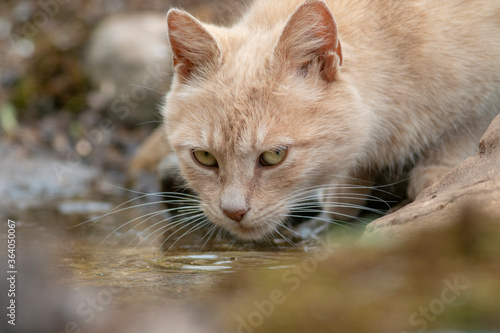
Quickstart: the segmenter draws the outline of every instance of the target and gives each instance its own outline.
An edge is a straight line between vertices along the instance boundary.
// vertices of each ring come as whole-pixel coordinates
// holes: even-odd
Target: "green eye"
[[[278,148],[280,149],[270,150],[263,153],[262,153],[259,159],[259,162],[261,166],[273,166],[278,164],[282,162],[284,159],[287,153],[287,148]]]
[[[193,151],[193,156],[195,160],[204,166],[211,167],[218,167],[218,163],[215,157],[207,151],[206,151],[197,150]]]

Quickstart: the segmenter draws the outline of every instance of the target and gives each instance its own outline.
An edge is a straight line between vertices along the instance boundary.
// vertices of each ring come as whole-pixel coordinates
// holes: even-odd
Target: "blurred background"
[[[160,1],[119,0],[103,1],[33,0],[13,1],[5,0],[0,2],[0,196],[5,204],[27,195],[54,194],[59,191],[55,184],[78,182],[78,178],[106,179],[118,186],[126,186],[126,171],[130,158],[139,145],[160,122],[159,106],[171,82],[171,57],[166,37],[166,13],[172,6],[184,8],[203,20],[216,23],[227,22],[237,13],[238,2],[225,0],[194,0]],[[23,176],[15,177],[21,170],[32,175],[28,183]]]

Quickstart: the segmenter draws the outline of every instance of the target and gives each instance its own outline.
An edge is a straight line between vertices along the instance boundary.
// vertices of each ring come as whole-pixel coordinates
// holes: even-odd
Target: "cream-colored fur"
[[[413,198],[424,188],[438,180],[449,170],[475,150],[478,139],[500,107],[500,1],[494,0],[414,0],[410,1],[388,0],[307,0],[257,0],[239,22],[229,28],[200,23],[187,13],[173,9],[168,14],[169,37],[174,55],[175,78],[164,109],[168,140],[179,157],[182,173],[190,187],[199,194],[205,215],[213,222],[246,239],[257,239],[273,231],[297,205],[302,205],[308,196],[321,195],[324,208],[335,215],[352,206],[336,203],[366,195],[349,184],[362,173],[374,174],[383,168],[396,168],[409,163],[415,163],[408,194]],[[262,152],[280,147],[288,147],[286,159],[275,167],[260,167],[257,162]],[[195,163],[192,150],[208,151],[217,158],[219,168],[207,168]],[[246,212],[240,222],[224,214],[224,210]]]

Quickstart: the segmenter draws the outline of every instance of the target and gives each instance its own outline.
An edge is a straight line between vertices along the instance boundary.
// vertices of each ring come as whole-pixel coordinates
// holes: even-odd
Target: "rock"
[[[172,74],[172,58],[167,36],[166,14],[146,13],[139,14],[118,14],[103,20],[93,33],[86,51],[85,66],[91,80],[96,90],[89,99],[89,104],[96,109],[107,109],[110,116],[133,125],[143,122],[154,120],[159,120],[158,113],[158,106],[161,102],[164,92],[168,91]]]
[[[450,172],[438,183],[422,191],[414,202],[393,213],[374,221],[368,225],[361,239],[363,241],[374,236],[380,236],[393,238],[409,235],[420,229],[440,227],[451,224],[460,219],[464,212],[478,216],[484,216],[500,222],[500,115],[498,115],[490,125],[479,144],[479,152],[464,161]]]
[[[99,174],[96,169],[70,159],[65,160],[57,158],[48,153],[40,154],[29,154],[19,147],[12,147],[0,144],[0,211],[4,211],[10,208],[24,209],[38,207],[45,205],[52,200],[64,198],[80,197],[89,193],[92,180]]]

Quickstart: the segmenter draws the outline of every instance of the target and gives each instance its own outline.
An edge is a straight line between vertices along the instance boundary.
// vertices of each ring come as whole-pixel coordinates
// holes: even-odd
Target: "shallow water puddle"
[[[108,288],[114,291],[118,299],[142,299],[150,301],[155,299],[192,300],[203,299],[211,295],[233,275],[244,270],[276,270],[288,268],[296,262],[304,252],[287,244],[273,244],[267,247],[245,243],[235,243],[233,239],[221,238],[207,243],[203,233],[186,235],[175,247],[170,244],[160,246],[165,236],[153,232],[166,223],[150,228],[159,221],[143,221],[147,218],[137,219],[147,213],[138,208],[132,208],[107,216],[101,220],[83,223],[94,216],[105,215],[110,208],[118,206],[116,202],[102,201],[69,200],[46,205],[35,209],[16,212],[15,217],[17,219],[22,238],[40,253],[47,252],[56,262],[57,269],[63,273],[55,275],[55,281],[66,285],[76,291],[91,288]],[[177,241],[174,236],[170,243]],[[135,219],[134,223],[125,224]]]

